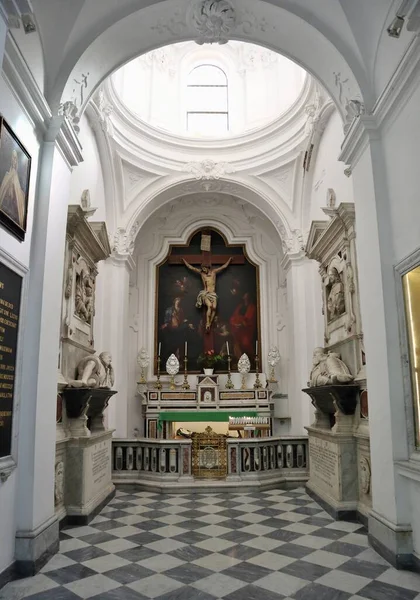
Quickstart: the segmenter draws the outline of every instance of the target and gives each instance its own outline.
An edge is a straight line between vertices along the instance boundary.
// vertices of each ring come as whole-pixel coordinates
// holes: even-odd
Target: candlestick
[[[188,390],[190,387],[188,380],[187,373],[187,368],[188,360],[186,352],[185,351],[184,364],[184,380],[182,385],[182,389]],[[185,344],[186,345],[187,345],[186,341]]]
[[[259,378],[259,358],[257,354],[255,358],[256,368],[256,376],[254,385],[254,389],[261,389],[262,387],[262,385]]]
[[[157,358],[157,379],[155,384],[155,388],[159,390],[162,389],[162,385],[160,381],[160,361],[161,363],[160,353]],[[159,345],[159,353],[160,351],[160,343]]]
[[[227,357],[228,363],[228,378],[226,383],[225,386],[226,389],[234,389],[234,385],[231,379],[231,358],[229,354],[229,352]]]

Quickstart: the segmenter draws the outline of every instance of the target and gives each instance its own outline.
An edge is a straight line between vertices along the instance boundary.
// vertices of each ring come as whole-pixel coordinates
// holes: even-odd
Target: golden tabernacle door
[[[204,432],[195,434],[192,439],[192,475],[197,478],[216,479],[225,478],[227,474],[227,442],[225,436],[217,434],[208,426]]]

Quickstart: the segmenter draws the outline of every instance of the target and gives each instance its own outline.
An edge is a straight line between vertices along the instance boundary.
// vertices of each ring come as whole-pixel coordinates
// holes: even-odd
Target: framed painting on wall
[[[155,356],[161,346],[161,365],[165,366],[169,356],[174,353],[183,366],[186,343],[188,348],[188,373],[201,373],[200,357],[203,353],[211,351],[225,359],[222,365],[216,367],[217,373],[226,373],[228,349],[232,360],[232,370],[236,370],[238,360],[244,352],[249,356],[253,371],[256,346],[256,341],[260,340],[259,295],[259,268],[251,262],[243,245],[229,245],[221,234],[213,229],[195,231],[187,245],[171,245],[167,258],[157,268],[155,343]],[[214,318],[209,331],[206,331],[206,307],[198,302],[203,285],[202,277],[199,271],[201,264],[207,262],[216,272],[216,283],[217,305]],[[208,250],[203,250],[203,236],[209,240]],[[193,271],[184,264],[184,258],[190,266],[197,267]]]
[[[15,134],[5,120],[0,115],[0,224],[4,226],[20,240],[24,241],[27,225],[28,197],[30,176],[31,160],[30,156]]]

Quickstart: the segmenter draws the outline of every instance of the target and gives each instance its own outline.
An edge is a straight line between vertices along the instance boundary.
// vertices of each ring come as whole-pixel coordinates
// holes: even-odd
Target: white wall
[[[306,206],[304,227],[308,229],[312,220],[323,220],[327,218],[321,209],[327,205],[327,190],[332,187],[336,194],[336,207],[342,202],[354,202],[352,179],[344,174],[344,165],[338,159],[344,135],[341,117],[335,109],[327,123],[312,161],[311,167],[307,176],[310,180],[309,202]]]
[[[14,95],[13,95],[4,79],[0,76],[0,113],[12,128],[28,151],[32,158],[27,227],[27,232],[24,242],[20,242],[0,225],[0,249],[5,251],[27,268],[29,264],[31,237],[34,209],[38,162],[39,144],[31,124],[24,114]],[[12,563],[14,558],[16,513],[15,515],[16,503],[17,471],[16,469],[5,483],[0,483],[0,504],[3,517],[0,520],[0,573]],[[24,321],[27,306],[22,305],[20,320]],[[16,409],[13,416],[15,426],[18,419],[18,412]],[[19,371],[17,371],[16,386],[18,386]],[[18,348],[18,353],[22,352],[22,348]],[[17,438],[13,444],[17,447]],[[15,396],[15,408],[17,400]]]
[[[70,204],[80,204],[82,192],[89,188],[92,207],[96,207],[98,209],[90,220],[97,221],[106,221],[104,181],[101,163],[96,140],[86,115],[83,115],[80,122],[80,130],[79,139],[83,149],[83,162],[73,171],[71,179],[70,200]]]
[[[420,86],[419,86],[383,134],[383,145],[386,170],[386,176],[390,199],[391,224],[393,241],[395,262],[397,262],[420,246],[419,226],[420,220],[420,194],[419,161],[420,121],[419,115],[420,97]]]

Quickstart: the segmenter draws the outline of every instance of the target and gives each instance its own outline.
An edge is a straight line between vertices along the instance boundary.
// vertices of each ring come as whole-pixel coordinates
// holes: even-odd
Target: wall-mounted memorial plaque
[[[11,454],[12,432],[13,402],[15,383],[15,374],[18,332],[22,282],[22,277],[0,262],[0,458]]]

